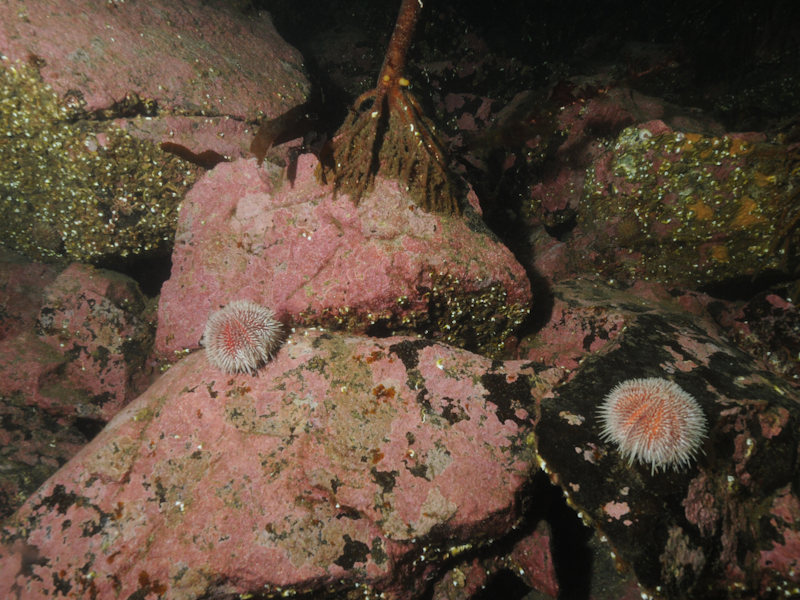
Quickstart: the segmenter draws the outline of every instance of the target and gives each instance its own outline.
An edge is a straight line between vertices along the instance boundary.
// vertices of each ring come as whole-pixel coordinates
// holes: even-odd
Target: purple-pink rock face
[[[123,406],[140,394],[150,383],[153,373],[146,363],[152,352],[153,336],[153,325],[146,312],[146,302],[135,281],[128,277],[114,272],[75,263],[65,269],[45,290],[37,324],[41,340],[69,360],[63,371],[64,383],[69,382],[71,387],[85,390],[88,399],[75,407],[80,416],[107,421]]]
[[[376,325],[394,331],[417,331],[461,346],[472,339],[473,347],[492,354],[527,314],[532,292],[525,273],[510,251],[489,234],[474,211],[470,220],[427,213],[416,207],[394,182],[378,180],[374,190],[355,207],[346,195],[334,196],[331,187],[319,184],[314,175],[316,159],[309,154],[300,156],[295,180],[276,187],[251,159],[218,165],[192,188],[182,207],[175,243],[171,278],[163,285],[158,312],[157,350],[164,354],[198,346],[208,316],[233,299],[244,298],[267,306],[293,323],[315,324],[361,331]]]
[[[93,114],[107,111],[110,117],[149,112],[141,107],[154,102],[160,111],[156,118],[134,118],[118,123],[135,136],[183,145],[197,153],[212,150],[223,155],[241,156],[249,146],[251,134],[244,123],[265,115],[272,118],[303,102],[310,88],[303,72],[301,55],[279,37],[267,13],[246,16],[221,5],[192,0],[141,2],[109,2],[88,0],[23,2],[16,0],[0,4],[0,48],[10,64],[16,61],[36,64],[42,77],[65,102]]]
[[[121,275],[75,263],[60,272],[57,267],[28,262],[8,252],[0,251],[0,296],[3,300],[3,310],[0,316],[0,445],[3,449],[0,467],[0,517],[7,516],[50,475],[67,460],[123,406],[147,387],[153,370],[146,362],[152,350],[153,326],[147,315],[144,299],[134,281]]]
[[[153,368],[146,365],[152,351],[153,327],[148,317],[144,298],[133,280],[117,273],[74,263],[59,273],[57,268],[40,266],[35,263],[19,262],[9,253],[1,253],[0,260],[0,288],[10,298],[0,328],[9,332],[0,348],[0,393],[8,396],[21,394],[29,404],[57,414],[107,421],[123,406],[142,392],[150,382]],[[32,288],[38,279],[43,288]]]
[[[203,350],[177,363],[143,395],[120,412],[95,439],[33,495],[3,527],[0,554],[0,598],[45,598],[212,597],[251,593],[288,594],[310,590],[361,589],[403,599],[417,596],[441,567],[437,564],[451,553],[477,547],[508,532],[521,516],[517,496],[535,465],[528,438],[536,415],[535,377],[519,363],[500,363],[426,340],[396,337],[377,340],[304,330],[292,334],[276,356],[258,375],[227,375],[209,365]]]

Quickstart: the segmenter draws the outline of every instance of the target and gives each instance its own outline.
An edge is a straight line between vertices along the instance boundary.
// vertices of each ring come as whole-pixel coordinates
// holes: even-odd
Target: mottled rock
[[[54,0],[32,3],[15,0],[0,6],[0,46],[7,61],[32,63],[61,100],[88,113],[125,117],[144,113],[186,116],[199,130],[215,129],[215,122],[226,116],[250,122],[263,115],[273,118],[305,100],[309,89],[299,52],[282,41],[267,12],[245,15],[223,4],[194,0],[139,2],[104,2],[80,0],[66,4]],[[226,146],[236,147],[233,139],[217,141],[223,146],[190,148],[197,152],[209,149],[225,154]],[[178,137],[165,136],[159,140],[184,143],[185,131],[177,131]],[[249,140],[237,140],[246,148]],[[147,126],[137,121],[139,128]]]
[[[764,291],[746,302],[741,302],[731,307],[710,298],[703,298],[704,302],[714,314],[720,324],[730,329],[732,337],[738,345],[774,372],[796,383],[800,383],[800,313],[795,302],[773,291]]]
[[[800,593],[799,557],[800,515],[796,484],[800,438],[800,400],[796,390],[729,343],[710,318],[697,318],[657,289],[639,288],[634,298],[596,282],[575,281],[557,285],[554,290],[561,317],[552,326],[562,325],[565,337],[571,330],[574,347],[595,348],[541,403],[542,415],[536,429],[537,449],[544,467],[585,521],[594,527],[622,563],[628,565],[644,590],[670,599],[714,595],[725,597],[769,597],[773,593],[790,597]],[[614,447],[601,441],[597,409],[604,395],[621,380],[660,376],[674,381],[697,399],[708,421],[709,432],[701,448],[703,453],[687,470],[652,473],[647,466],[624,462]],[[587,320],[587,297],[596,304]],[[546,349],[538,349],[537,359],[547,361]],[[571,356],[558,349],[554,356]]]
[[[68,3],[11,1],[0,5],[0,132],[5,142],[0,147],[0,235],[6,245],[39,261],[63,258],[95,263],[137,255],[155,255],[169,250],[173,239],[178,205],[204,161],[198,157],[242,156],[250,145],[252,124],[260,118],[274,117],[304,101],[309,87],[303,74],[300,54],[281,40],[265,13],[246,17],[217,4],[188,0],[177,2],[109,2],[83,0]]]
[[[55,266],[31,262],[18,255],[10,252],[0,245],[0,290],[2,294],[2,304],[0,304],[0,341],[32,329],[37,319],[41,301],[42,289],[56,278],[60,270]]]
[[[244,298],[272,308],[279,316],[299,324],[316,324],[359,331],[416,332],[475,350],[496,354],[503,341],[527,314],[531,296],[527,275],[511,253],[488,231],[472,209],[462,218],[424,212],[393,182],[379,179],[374,190],[355,206],[345,194],[334,195],[331,187],[318,183],[313,173],[317,160],[309,153],[299,158],[295,180],[276,183],[267,178],[252,159],[219,165],[194,186],[182,208],[175,244],[171,278],[162,286],[156,347],[162,353],[197,347],[209,314],[234,299]]]
[[[56,267],[27,262],[3,251],[0,255],[0,294],[6,300],[0,320],[0,331],[7,333],[0,340],[0,443],[3,449],[0,459],[0,517],[8,516],[50,475],[70,458],[126,403],[146,388],[153,371],[145,361],[152,350],[153,326],[146,313],[144,301],[134,281],[112,272],[74,264],[59,272]]]
[[[0,129],[4,142],[0,148],[0,193],[4,200],[0,205],[0,234],[5,245],[37,261],[57,261],[66,257],[83,262],[118,259],[138,255],[153,255],[169,248],[173,240],[179,202],[194,179],[198,168],[160,149],[151,142],[136,139],[108,120],[91,119],[67,106],[41,79],[33,67],[27,64],[7,65],[0,61]]]
[[[631,124],[666,118],[665,113],[673,109],[661,100],[649,97],[625,87],[615,87],[602,91],[592,84],[579,85],[563,81],[552,90],[544,109],[532,93],[523,93],[514,105],[515,111],[506,110],[506,119],[513,121],[520,119],[519,113],[526,105],[535,118],[536,128],[529,131],[529,144],[545,154],[542,178],[532,186],[528,213],[533,222],[540,222],[550,227],[561,227],[573,222],[583,194],[587,169],[604,151],[605,139],[616,134]],[[509,127],[511,123],[501,122],[501,126]]]
[[[530,92],[520,94],[498,116],[495,135],[504,139],[513,133],[526,146],[528,162],[536,166],[529,203],[524,212],[533,231],[529,238],[532,248],[531,268],[556,281],[588,271],[628,283],[647,278],[685,287],[717,289],[747,281],[794,277],[799,244],[796,193],[800,153],[795,145],[777,142],[758,132],[732,133],[701,113],[621,87],[604,88],[588,83],[581,85],[564,82],[554,87],[545,102]]]
[[[673,284],[692,286],[708,286],[754,279],[769,273],[790,276],[796,262],[800,239],[796,202],[800,150],[785,145],[766,143],[761,134],[710,136],[692,132],[674,131],[659,123],[626,128],[604,154],[592,163],[580,205],[575,245],[582,258],[589,258],[597,271],[626,282],[647,277]]]
[[[517,542],[509,556],[511,564],[515,567],[518,574],[530,587],[554,598],[559,596],[560,585],[555,571],[551,546],[552,532],[551,527],[543,520],[534,531]],[[572,587],[567,584],[567,588]]]
[[[80,416],[107,421],[123,406],[140,394],[150,383],[153,369],[146,364],[153,347],[153,322],[149,319],[147,302],[133,279],[114,272],[75,263],[66,268],[44,291],[37,324],[37,332],[42,340],[68,360],[62,374],[62,385],[84,390],[88,400],[75,407]]]
[[[165,599],[257,593],[287,594],[311,590],[356,589],[407,599],[419,595],[450,553],[479,546],[508,532],[521,516],[518,495],[534,464],[528,441],[535,411],[535,377],[518,363],[499,364],[461,350],[415,338],[368,339],[304,330],[292,334],[277,355],[257,376],[228,376],[210,366],[202,350],[177,363],[143,395],[120,412],[94,440],[26,502],[2,529],[0,595],[20,598],[67,597],[117,598],[155,593]]]

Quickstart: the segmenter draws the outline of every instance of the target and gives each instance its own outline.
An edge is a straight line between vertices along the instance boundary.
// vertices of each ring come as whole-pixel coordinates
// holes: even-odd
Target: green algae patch
[[[52,261],[64,259],[95,263],[109,259],[148,255],[168,250],[172,243],[180,202],[197,176],[197,167],[163,151],[154,144],[131,137],[105,115],[92,115],[84,111],[79,92],[61,99],[43,82],[34,66],[2,61],[0,67],[0,170],[0,234],[5,245],[36,260]],[[155,103],[138,100],[137,105],[143,110],[155,111]]]

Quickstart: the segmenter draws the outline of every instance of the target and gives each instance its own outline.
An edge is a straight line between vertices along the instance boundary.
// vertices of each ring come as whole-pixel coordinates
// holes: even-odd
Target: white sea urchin
[[[623,457],[628,459],[629,464],[635,460],[651,465],[651,474],[660,469],[673,468],[677,469],[690,463],[696,454],[706,433],[706,420],[700,405],[691,395],[674,383],[662,378],[629,379],[616,385],[604,399],[597,413],[602,425],[601,438],[615,443]]]
[[[228,373],[253,373],[267,362],[278,348],[281,341],[281,323],[274,318],[274,312],[268,308],[247,300],[235,300],[209,316],[201,342],[205,346],[207,359],[214,366]]]

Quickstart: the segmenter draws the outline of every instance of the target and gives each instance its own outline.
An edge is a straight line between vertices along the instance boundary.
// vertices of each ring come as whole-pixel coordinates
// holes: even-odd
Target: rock
[[[120,412],[94,440],[26,502],[2,530],[0,596],[23,598],[92,596],[98,599],[155,593],[166,599],[258,593],[291,594],[314,590],[365,590],[403,599],[418,596],[449,554],[480,546],[507,533],[520,517],[519,492],[531,473],[533,456],[528,444],[535,404],[536,378],[519,363],[502,364],[430,341],[399,337],[377,340],[304,330],[292,334],[277,355],[257,376],[228,376],[210,366],[202,350],[177,363],[143,395]]]
[[[746,302],[740,302],[733,306],[703,296],[702,301],[709,306],[719,323],[730,330],[731,336],[741,349],[746,351],[775,373],[795,383],[800,382],[800,313],[795,303],[769,290],[758,294]]]
[[[32,4],[16,0],[0,7],[0,45],[8,63],[33,63],[44,81],[61,100],[90,114],[101,113],[107,117],[126,117],[148,111],[157,117],[148,121],[158,123],[166,115],[173,134],[164,131],[157,140],[184,144],[197,153],[207,150],[238,156],[249,146],[249,137],[240,126],[238,141],[224,123],[233,118],[240,122],[254,121],[261,116],[272,118],[305,101],[309,89],[299,52],[282,41],[267,12],[245,15],[223,5],[203,3],[199,0],[161,1],[143,3],[117,2],[101,6],[91,0],[80,0],[66,4],[50,1]],[[198,147],[186,142],[191,139],[188,126],[201,130],[199,136],[210,130],[226,131],[228,138]],[[136,131],[150,127],[140,118],[134,119]],[[182,127],[177,116],[186,117]]]
[[[313,174],[317,159],[307,154],[299,157],[295,179],[280,185],[266,178],[253,159],[219,165],[202,179],[188,195],[181,212],[170,279],[163,285],[158,314],[157,351],[167,353],[197,347],[209,314],[236,298],[248,299],[273,309],[279,316],[296,324],[314,324],[363,332],[416,332],[494,355],[527,313],[531,297],[527,276],[510,252],[488,231],[474,211],[461,218],[423,212],[392,181],[378,180],[375,189],[355,207],[346,195],[334,195],[330,186],[320,185]]]
[[[524,212],[531,228],[530,268],[553,280],[569,279],[586,271],[629,284],[642,279],[652,279],[677,286],[722,291],[738,287],[745,281],[768,282],[793,278],[797,260],[798,232],[794,193],[800,154],[795,144],[776,141],[759,132],[732,133],[698,111],[676,106],[623,87],[606,89],[586,82],[582,85],[566,81],[554,87],[545,101],[533,92],[522,92],[498,114],[496,125],[483,136],[487,141],[513,139],[526,150],[527,172],[518,160],[509,160],[506,179],[532,178],[529,203]]]
[[[199,0],[101,3],[82,0],[66,4],[48,1],[33,4],[17,1],[0,5],[0,132],[6,141],[0,148],[0,191],[5,199],[0,209],[0,236],[6,245],[37,260],[69,259],[98,264],[143,255],[150,257],[168,252],[173,239],[178,205],[200,169],[226,157],[246,155],[253,133],[250,128],[258,119],[275,117],[305,101],[309,86],[302,69],[300,54],[280,39],[266,13],[246,16]]]
[[[703,287],[752,279],[771,273],[789,277],[797,261],[798,232],[793,189],[799,184],[795,166],[800,163],[800,151],[785,145],[765,143],[763,134],[714,136],[671,130],[658,123],[625,129],[605,154],[592,163],[580,207],[575,245],[583,257],[589,256],[599,272],[626,282],[648,277],[676,285]]]
[[[529,132],[533,135],[528,142],[549,155],[544,164],[543,177],[531,187],[531,206],[529,211],[534,221],[540,220],[549,227],[563,226],[573,221],[583,195],[587,169],[605,150],[605,138],[618,134],[625,126],[665,118],[666,113],[676,113],[676,109],[660,99],[649,97],[626,87],[615,87],[601,91],[594,85],[563,82],[552,89],[544,111],[540,102],[531,105],[536,96],[524,92],[504,113],[499,127],[509,128],[518,119],[522,106],[545,114],[537,117],[538,127]]]
[[[80,416],[97,419],[106,422],[126,404],[147,388],[153,375],[152,367],[146,363],[153,350],[153,325],[146,301],[135,281],[129,277],[110,271],[74,263],[66,268],[44,291],[37,326],[40,339],[68,359],[62,373],[62,385],[83,390],[88,399],[75,408]]]
[[[9,253],[0,251],[0,294],[8,299],[0,324],[0,330],[6,334],[0,341],[0,437],[3,449],[0,459],[0,518],[9,515],[48,477],[101,429],[118,410],[148,386],[154,369],[146,361],[152,350],[154,329],[142,296],[133,280],[117,274],[75,263],[60,272],[56,267],[27,262]]]
[[[2,312],[0,316],[0,341],[13,337],[25,331],[32,330],[37,319],[41,303],[42,289],[51,283],[58,275],[59,269],[55,266],[31,262],[18,255],[11,252],[0,246],[0,288],[3,297]]]
[[[694,296],[676,297],[653,283],[622,291],[596,281],[576,280],[554,286],[553,313],[538,345],[521,340],[522,361],[498,362],[428,340],[404,337],[375,339],[309,330],[294,331],[275,359],[255,376],[227,376],[209,365],[202,351],[189,355],[114,418],[106,429],[25,503],[3,529],[0,580],[23,590],[22,599],[55,593],[116,595],[156,592],[168,599],[225,594],[363,590],[406,598],[430,590],[436,598],[454,598],[486,586],[525,585],[546,594],[591,593],[598,597],[631,597],[639,585],[647,593],[675,599],[706,593],[767,597],[772,589],[791,596],[800,587],[795,564],[800,533],[800,503],[792,483],[798,460],[800,411],[796,392],[726,342]],[[686,470],[652,473],[648,467],[623,461],[613,444],[602,442],[595,412],[601,399],[617,382],[636,377],[666,377],[698,399],[710,429],[697,459]],[[575,529],[573,512],[558,501],[562,494],[595,535]],[[557,489],[543,485],[534,465],[538,462]],[[619,577],[617,565],[631,567]]]
[[[561,487],[578,514],[599,533],[622,564],[628,565],[645,591],[669,598],[740,595],[748,597],[794,596],[800,593],[800,571],[797,567],[800,538],[800,505],[796,485],[800,439],[800,398],[796,390],[729,343],[711,319],[692,315],[658,286],[640,284],[633,296],[594,281],[562,282],[554,288],[556,317],[546,328],[548,338],[561,329],[565,342],[554,350],[554,359],[574,368],[566,339],[573,339],[574,347],[593,348],[574,371],[566,372],[561,384],[541,399],[542,416],[536,427],[537,452],[552,481]],[[687,470],[651,474],[650,467],[624,462],[613,445],[602,442],[596,412],[601,399],[620,381],[645,377],[667,377],[696,398],[710,426],[699,457]],[[536,359],[549,363],[546,345],[536,349]]]

